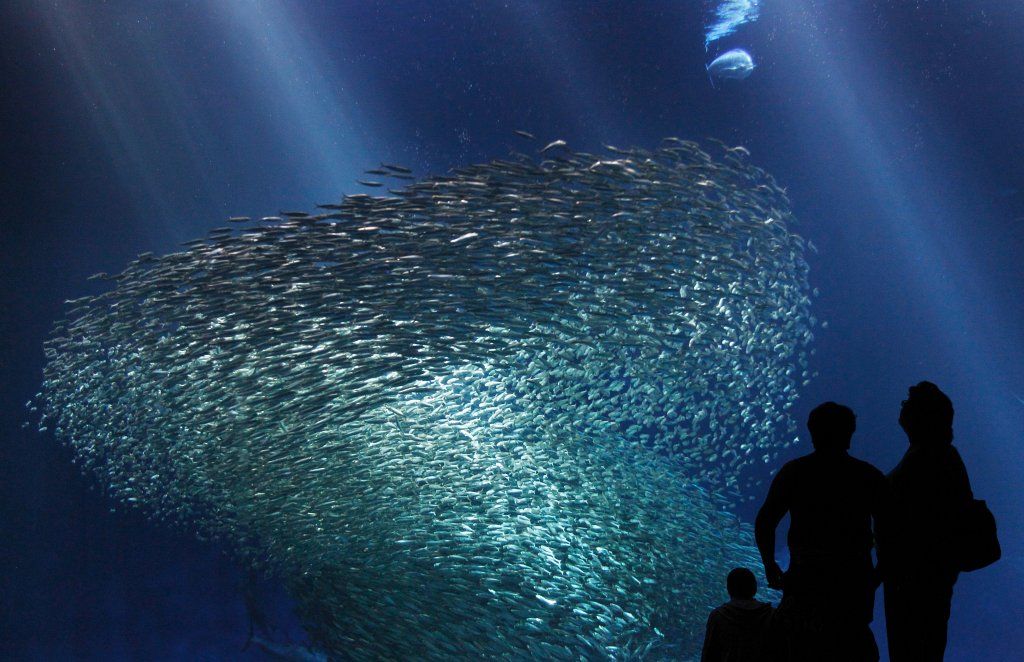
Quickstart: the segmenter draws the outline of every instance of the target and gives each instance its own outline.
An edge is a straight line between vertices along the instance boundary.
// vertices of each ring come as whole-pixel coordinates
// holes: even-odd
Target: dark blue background
[[[996,566],[961,578],[954,603],[949,660],[1017,659],[1024,647],[1021,432],[1024,427],[1024,159],[1024,7],[1017,0],[948,2],[764,1],[761,19],[712,48],[746,47],[759,65],[749,80],[712,89],[705,74],[701,8],[697,2],[232,2],[40,2],[13,0],[0,7],[0,270],[2,399],[0,403],[0,654],[7,659],[257,659],[239,652],[248,631],[238,572],[219,551],[184,532],[162,531],[134,513],[114,512],[51,437],[18,428],[41,377],[43,339],[65,300],[98,291],[85,277],[99,270],[115,272],[140,251],[167,252],[235,215],[265,215],[339,198],[363,169],[384,161],[405,163],[422,175],[528,148],[512,132],[513,128],[594,150],[603,142],[654,147],[663,136],[716,137],[749,147],[755,160],[788,187],[803,233],[820,249],[808,255],[819,296],[813,311],[830,325],[815,340],[817,379],[802,393],[797,416],[826,398],[848,402],[860,415],[854,453],[888,470],[905,448],[895,420],[906,386],[926,377],[941,385],[957,404],[957,440],[979,496],[989,500],[1000,521],[1005,558]]]

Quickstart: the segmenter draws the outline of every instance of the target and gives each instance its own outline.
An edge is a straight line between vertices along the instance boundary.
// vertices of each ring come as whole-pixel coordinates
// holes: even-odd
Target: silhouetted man
[[[811,411],[807,424],[815,451],[785,464],[776,475],[756,519],[755,534],[770,587],[783,589],[783,598],[777,610],[773,634],[773,652],[779,660],[816,661],[878,661],[878,649],[869,625],[873,615],[874,593],[878,584],[871,556],[873,541],[872,519],[876,527],[884,504],[885,480],[881,472],[869,464],[851,457],[847,452],[856,426],[855,416],[850,408],[828,401]],[[791,515],[788,537],[790,564],[784,575],[775,558],[775,530],[787,512]]]
[[[727,589],[731,600],[712,611],[708,619],[701,662],[758,662],[765,659],[764,654],[767,633],[773,610],[770,604],[755,600],[757,582],[752,572],[746,568],[734,568],[727,577]]]
[[[888,476],[892,504],[891,517],[880,538],[884,557],[885,607],[890,658],[893,662],[930,662],[943,660],[953,586],[959,576],[953,554],[952,524],[957,514],[973,497],[965,466],[952,441],[953,406],[949,398],[933,383],[923,382],[909,388],[908,400],[903,401],[899,421],[911,444],[903,458]]]

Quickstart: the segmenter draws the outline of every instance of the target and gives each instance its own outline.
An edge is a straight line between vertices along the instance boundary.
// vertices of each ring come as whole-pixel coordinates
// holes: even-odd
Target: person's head
[[[817,450],[848,450],[854,432],[856,428],[856,418],[852,410],[848,407],[830,401],[817,406],[810,414],[807,421],[807,427],[811,437],[813,447]]]
[[[732,570],[727,577],[727,588],[729,596],[734,599],[753,599],[757,590],[757,582],[753,573],[747,568],[740,567]]]
[[[902,402],[899,423],[908,436],[911,444],[950,444],[953,438],[952,428],[954,413],[952,402],[934,383],[923,381],[908,389],[908,398]]]

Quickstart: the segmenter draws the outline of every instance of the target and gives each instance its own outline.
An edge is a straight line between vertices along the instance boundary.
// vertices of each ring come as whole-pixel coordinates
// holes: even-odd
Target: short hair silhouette
[[[753,599],[757,590],[757,582],[753,572],[746,568],[740,567],[731,570],[727,577],[727,588],[729,596],[734,599]]]
[[[954,409],[950,398],[933,383],[928,381],[922,381],[908,389],[908,398],[902,402],[899,421],[912,443],[951,443],[953,438],[952,428],[954,413]]]
[[[807,427],[811,436],[812,444],[815,449],[828,450],[849,450],[853,433],[856,429],[856,416],[849,407],[830,401],[818,406],[810,412],[807,422]]]

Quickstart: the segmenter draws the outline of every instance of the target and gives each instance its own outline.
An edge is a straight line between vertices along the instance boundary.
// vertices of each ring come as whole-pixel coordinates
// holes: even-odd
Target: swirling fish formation
[[[546,146],[541,161],[518,155],[416,182],[383,196],[351,195],[314,213],[287,212],[257,221],[243,219],[167,256],[140,255],[103,294],[77,299],[47,344],[42,417],[115,498],[229,544],[244,562],[276,573],[293,593],[314,644],[334,659],[481,657],[578,659],[687,656],[699,645],[707,610],[723,596],[725,574],[735,565],[756,563],[749,532],[728,510],[748,464],[770,460],[793,431],[788,412],[804,379],[812,324],[803,239],[794,233],[786,194],[737,147],[715,159],[695,143],[671,138],[655,151],[609,149],[605,155],[571,152],[561,140]],[[375,171],[408,176],[399,165]]]

